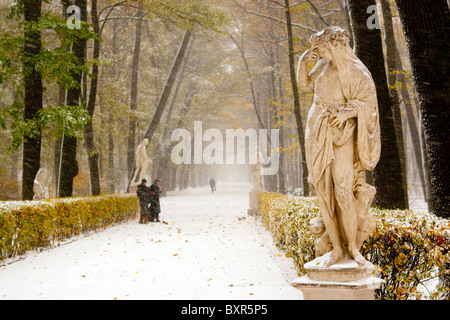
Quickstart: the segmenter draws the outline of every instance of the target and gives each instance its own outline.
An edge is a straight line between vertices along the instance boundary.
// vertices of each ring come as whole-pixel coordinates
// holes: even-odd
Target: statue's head
[[[349,45],[350,35],[348,31],[337,26],[332,26],[328,27],[317,33],[312,35],[310,39],[310,42],[315,51],[317,50],[321,58],[324,58],[330,61],[333,59],[331,52],[331,48],[342,49],[346,48]]]

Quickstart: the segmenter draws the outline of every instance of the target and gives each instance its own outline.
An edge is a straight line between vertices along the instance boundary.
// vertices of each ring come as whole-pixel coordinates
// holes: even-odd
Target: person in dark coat
[[[161,188],[159,185],[160,179],[155,179],[153,184],[149,187],[150,195],[151,195],[150,200],[150,221],[153,222],[160,222],[159,217],[159,215],[161,211],[159,198],[162,191],[161,192]]]
[[[140,185],[137,186],[137,195],[139,200],[140,206],[140,218],[139,223],[143,224],[147,224],[148,222],[148,218],[150,214],[149,207],[151,196],[149,187],[146,186],[147,180],[143,179]]]
[[[216,183],[214,179],[212,177],[209,182],[211,189],[211,191],[213,194],[216,189]]]

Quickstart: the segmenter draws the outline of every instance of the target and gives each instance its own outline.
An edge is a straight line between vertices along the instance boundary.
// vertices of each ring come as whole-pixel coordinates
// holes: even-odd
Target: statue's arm
[[[314,87],[315,81],[322,71],[327,61],[324,59],[319,60],[311,72],[308,72],[307,65],[309,61],[314,60],[318,58],[318,55],[315,51],[308,50],[304,52],[299,61],[298,71],[297,76],[299,83],[300,87],[304,90],[312,90]]]

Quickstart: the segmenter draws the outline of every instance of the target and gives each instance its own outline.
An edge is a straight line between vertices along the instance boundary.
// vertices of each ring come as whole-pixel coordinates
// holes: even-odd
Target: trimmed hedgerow
[[[77,198],[49,199],[42,201],[14,201],[0,202],[0,261],[18,255],[23,254],[29,250],[52,245],[56,241],[60,241],[87,232],[105,228],[114,224],[126,221],[135,216],[138,209],[137,197],[132,195],[113,194],[93,197]]]
[[[376,266],[376,275],[386,281],[382,288],[376,291],[376,297],[380,299],[450,299],[449,285],[450,281],[449,258],[450,241],[449,237],[450,221],[427,214],[419,213],[407,210],[385,210],[370,208],[378,217],[376,230],[364,243],[361,249],[362,254]],[[259,193],[259,212],[265,225],[272,233],[275,241],[280,248],[284,250],[287,256],[293,258],[299,276],[306,273],[302,266],[315,258],[314,247],[314,239],[309,229],[309,220],[320,215],[317,197],[301,197],[281,195],[276,193]]]

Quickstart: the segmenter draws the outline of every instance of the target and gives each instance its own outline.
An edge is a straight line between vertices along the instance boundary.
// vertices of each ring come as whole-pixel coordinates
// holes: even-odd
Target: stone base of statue
[[[341,262],[328,267],[324,265],[331,253],[330,252],[304,265],[307,274],[293,281],[291,285],[302,291],[304,300],[374,300],[374,290],[380,288],[385,281],[375,277],[372,274],[374,267],[368,260],[364,266],[360,266],[353,260],[348,258]]]
[[[132,194],[137,194],[137,185],[130,185],[129,188],[129,193]]]
[[[134,180],[136,179],[132,179],[129,185],[129,193],[132,194],[137,194],[137,186],[142,183],[141,182],[142,179],[137,181]]]
[[[258,208],[257,210],[258,201],[258,197],[257,199],[258,193],[258,191],[253,189],[249,192],[249,204],[248,215],[254,216],[258,214]]]

